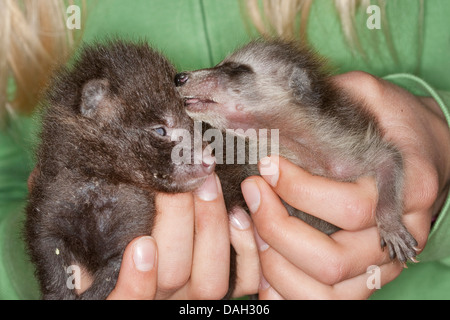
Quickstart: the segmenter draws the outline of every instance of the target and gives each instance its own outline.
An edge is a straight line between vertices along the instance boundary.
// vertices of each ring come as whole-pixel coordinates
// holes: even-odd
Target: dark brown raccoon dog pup
[[[279,129],[280,154],[311,173],[341,181],[354,181],[362,176],[370,175],[376,178],[379,195],[376,217],[380,238],[381,247],[387,246],[392,260],[396,257],[402,262],[415,259],[417,243],[402,223],[403,166],[401,153],[392,144],[385,140],[376,120],[360,102],[353,100],[333,84],[320,61],[306,48],[290,42],[274,41],[254,41],[228,57],[214,68],[178,74],[175,81],[181,94],[185,97],[187,111],[194,119],[204,121],[219,129]],[[330,234],[339,229],[294,210],[289,210],[291,214],[295,214],[323,232]]]
[[[34,264],[44,299],[105,299],[115,286],[125,246],[136,237],[151,234],[155,208],[154,199],[156,192],[174,193],[191,191],[198,187],[214,169],[214,164],[202,163],[201,157],[191,164],[174,163],[171,157],[173,149],[180,142],[172,137],[177,129],[184,129],[193,135],[194,125],[185,110],[184,103],[172,82],[176,72],[172,65],[161,55],[143,43],[135,44],[119,41],[110,42],[84,47],[71,69],[64,69],[57,74],[47,93],[42,122],[41,143],[37,153],[37,168],[29,198],[25,231],[28,248]],[[70,266],[77,266],[88,272],[94,280],[91,287],[78,296],[68,282]]]

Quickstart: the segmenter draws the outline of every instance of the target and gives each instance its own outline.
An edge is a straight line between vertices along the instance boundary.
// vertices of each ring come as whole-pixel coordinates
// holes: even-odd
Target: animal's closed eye
[[[253,69],[249,66],[247,65],[234,62],[225,62],[227,63],[223,63],[220,67],[221,68],[226,72],[231,75],[235,75],[249,73],[253,73]]]
[[[232,69],[239,69],[242,65],[238,63],[232,62],[230,62],[226,64],[226,66]]]

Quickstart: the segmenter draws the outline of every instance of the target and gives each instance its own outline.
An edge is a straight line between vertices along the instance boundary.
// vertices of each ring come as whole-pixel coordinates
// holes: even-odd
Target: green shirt
[[[346,43],[332,0],[315,0],[311,9],[308,26],[308,38],[313,47],[330,60],[338,73],[354,70],[362,70],[390,80],[417,95],[432,96],[438,101],[449,121],[450,99],[450,0],[424,0],[423,25],[420,21],[420,1],[388,1],[386,9],[387,25],[382,23],[382,29],[367,29],[366,22],[370,16],[362,7],[355,20],[364,53],[353,53]],[[145,39],[165,54],[180,71],[213,66],[234,50],[256,35],[250,24],[246,23],[240,8],[242,0],[135,0],[131,1],[113,0],[99,0],[95,2],[88,2],[88,16],[84,27],[84,40],[88,42],[108,36],[118,36],[130,39]],[[31,147],[33,143],[32,132],[35,125],[32,119],[21,117],[11,123],[8,130],[0,133],[0,298],[5,299],[35,298],[39,296],[31,265],[27,261],[20,230],[24,217],[23,211],[26,197],[26,180],[33,166]],[[373,298],[386,299],[428,298],[441,299],[450,299],[450,201],[448,201],[432,228],[426,248],[419,257],[420,263],[409,267],[395,280],[376,292]]]

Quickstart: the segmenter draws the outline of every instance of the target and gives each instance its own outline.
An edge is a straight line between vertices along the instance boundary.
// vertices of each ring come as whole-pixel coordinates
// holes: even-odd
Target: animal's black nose
[[[188,81],[189,77],[187,73],[180,73],[175,76],[175,83],[177,87],[183,86],[187,81]]]

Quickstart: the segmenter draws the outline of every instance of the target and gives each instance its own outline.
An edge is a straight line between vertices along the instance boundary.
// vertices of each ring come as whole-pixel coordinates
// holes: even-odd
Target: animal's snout
[[[180,73],[175,76],[175,83],[177,87],[180,87],[184,85],[189,79],[189,75],[186,73]]]

